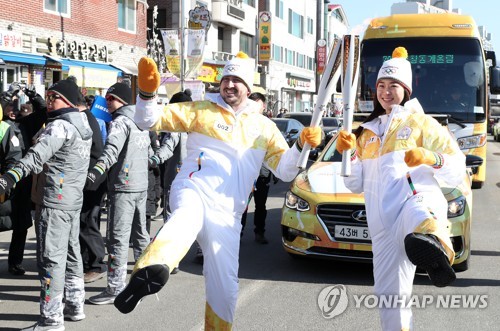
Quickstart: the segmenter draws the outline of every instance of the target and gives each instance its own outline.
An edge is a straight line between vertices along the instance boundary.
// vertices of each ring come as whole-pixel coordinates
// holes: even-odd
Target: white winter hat
[[[381,67],[378,74],[376,86],[380,79],[392,79],[398,81],[409,93],[411,96],[412,90],[412,74],[411,63],[407,59],[408,55],[407,50],[403,47],[397,47],[392,54],[392,58],[384,62]]]
[[[234,76],[238,77],[243,80],[249,91],[252,91],[254,79],[254,64],[252,60],[245,53],[240,51],[231,59],[227,62],[223,70],[221,80],[226,76]]]

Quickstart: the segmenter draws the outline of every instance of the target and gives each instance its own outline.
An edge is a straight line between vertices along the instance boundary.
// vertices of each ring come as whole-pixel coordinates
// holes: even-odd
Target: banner
[[[203,63],[203,57],[205,42],[205,30],[199,29],[187,29],[187,38],[185,38],[187,51],[186,56],[187,60],[184,77],[196,77],[198,74]]]
[[[183,76],[184,78],[197,76],[203,62],[203,57],[205,42],[205,30],[201,29],[186,29],[184,37],[184,50],[183,54],[185,59]],[[177,77],[181,77],[181,64],[180,59],[181,53],[180,49],[181,41],[178,29],[168,30],[161,29],[161,34],[164,42],[166,61],[168,70]]]
[[[259,61],[269,61],[271,58],[271,13],[267,11],[264,11],[259,13]]]
[[[106,122],[110,122],[112,118],[111,114],[108,111],[106,100],[103,96],[96,95],[93,103],[91,108],[91,112],[96,118],[100,118]]]
[[[163,40],[164,48],[166,59],[167,67],[170,72],[179,77],[181,68],[180,63],[180,45],[179,30],[177,29],[170,30],[160,29]]]

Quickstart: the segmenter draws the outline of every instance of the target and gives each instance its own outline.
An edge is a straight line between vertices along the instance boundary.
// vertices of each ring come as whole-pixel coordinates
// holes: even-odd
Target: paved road
[[[280,210],[287,185],[281,182],[271,188],[267,229],[270,245],[259,245],[253,241],[251,213],[241,244],[240,261],[240,292],[234,326],[234,330],[322,330],[339,328],[343,330],[380,330],[377,309],[365,307],[356,308],[354,300],[350,300],[347,310],[342,314],[332,319],[323,318],[317,304],[318,294],[327,286],[339,284],[345,285],[350,295],[371,295],[373,283],[371,265],[335,262],[320,260],[294,260],[283,251],[280,241]],[[435,298],[439,295],[487,295],[488,307],[484,309],[453,309],[437,308],[432,305],[424,309],[413,309],[416,330],[500,330],[496,315],[500,308],[500,241],[499,237],[500,217],[500,170],[500,143],[493,142],[489,136],[488,181],[481,190],[474,190],[473,258],[470,270],[459,274],[456,282],[448,288],[440,289],[431,286],[426,277],[416,276],[414,291],[419,296],[431,295]],[[194,262],[194,247],[180,265],[181,272],[172,276],[167,285],[157,296],[146,297],[133,313],[124,316],[111,306],[86,305],[86,319],[80,322],[66,322],[66,330],[202,330],[204,314],[204,286],[201,266]],[[14,330],[34,324],[38,316],[38,301],[39,283],[37,279],[35,260],[35,235],[32,227],[26,251],[26,265],[28,272],[24,277],[14,277],[7,273],[7,251],[11,233],[0,233],[0,330]],[[86,287],[87,297],[94,295],[104,288],[106,280],[102,279]],[[154,222],[153,227],[158,228],[161,222]],[[104,233],[105,222],[101,225]]]

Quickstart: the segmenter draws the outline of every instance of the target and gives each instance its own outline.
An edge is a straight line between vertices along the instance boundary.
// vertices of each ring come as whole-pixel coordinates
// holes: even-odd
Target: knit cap
[[[126,83],[118,82],[111,86],[107,91],[106,95],[110,95],[114,97],[124,104],[127,105],[132,103],[132,91],[130,87]]]
[[[234,76],[238,77],[243,80],[249,91],[251,91],[253,87],[254,77],[254,62],[245,53],[240,51],[236,55],[236,56],[229,60],[224,67],[221,79],[227,76]]]
[[[191,95],[192,93],[190,89],[186,89],[185,91],[175,93],[169,101],[169,104],[183,102],[188,102],[192,101]]]
[[[381,67],[378,74],[377,80],[377,84],[380,79],[392,79],[398,81],[409,93],[411,96],[412,90],[412,76],[411,63],[407,60],[408,56],[407,50],[403,47],[397,47],[392,54],[392,58],[384,62]]]
[[[48,92],[51,91],[57,94],[67,103],[72,107],[75,108],[78,103],[80,92],[78,87],[74,81],[69,79],[65,79],[57,82],[50,87],[49,86]]]

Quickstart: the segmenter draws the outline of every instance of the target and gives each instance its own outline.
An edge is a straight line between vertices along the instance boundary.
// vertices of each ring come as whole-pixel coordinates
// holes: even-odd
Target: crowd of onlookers
[[[133,121],[132,91],[128,82],[119,82],[108,88],[104,97],[111,119],[106,120],[90,112],[96,96],[83,96],[74,79],[70,77],[51,85],[44,98],[31,86],[14,83],[0,95],[3,119],[0,123],[0,231],[13,230],[8,257],[8,273],[17,276],[24,275],[23,257],[28,229],[35,224],[37,243],[37,267],[42,287],[40,298],[40,318],[33,330],[59,330],[65,318],[76,321],[84,318],[85,284],[107,276],[107,286],[103,292],[88,299],[93,304],[112,303],[117,294],[125,285],[129,245],[133,250],[136,261],[151,240],[151,220],[167,218],[169,187],[181,163],[181,151],[185,146],[185,137],[179,133],[160,133],[140,130]],[[172,96],[170,102],[191,101],[189,90]],[[107,215],[106,241],[102,238],[100,226],[103,210]],[[163,209],[164,216],[156,214]]]

